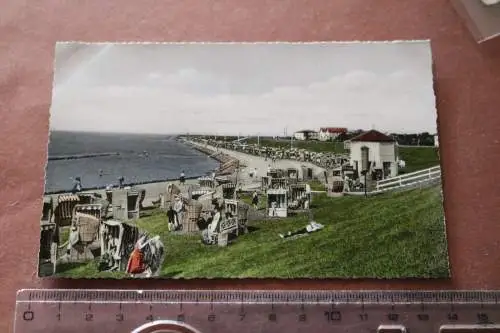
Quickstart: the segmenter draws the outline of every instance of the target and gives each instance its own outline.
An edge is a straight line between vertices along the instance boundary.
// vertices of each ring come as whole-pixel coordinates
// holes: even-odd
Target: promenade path
[[[299,177],[302,177],[302,165],[313,169],[313,175],[319,175],[320,177],[323,175],[324,169],[308,162],[304,162],[293,160],[277,160],[273,163],[271,159],[266,159],[262,157],[222,148],[216,148],[212,146],[202,145],[197,143],[191,142],[196,145],[202,146],[206,148],[226,154],[238,160],[245,165],[245,168],[241,170],[240,174],[238,175],[238,179],[241,184],[243,189],[251,189],[260,186],[262,176],[267,174],[268,167],[279,169],[295,168],[299,170]],[[250,171],[257,169],[257,178],[249,176]]]

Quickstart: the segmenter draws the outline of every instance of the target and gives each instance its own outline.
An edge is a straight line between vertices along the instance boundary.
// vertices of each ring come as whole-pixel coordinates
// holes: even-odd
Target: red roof
[[[335,133],[346,133],[348,131],[347,128],[329,127],[323,127],[325,128],[320,128],[321,133],[322,132]]]
[[[384,134],[375,130],[372,130],[365,132],[351,139],[350,141],[359,142],[394,142],[395,140],[391,137]]]

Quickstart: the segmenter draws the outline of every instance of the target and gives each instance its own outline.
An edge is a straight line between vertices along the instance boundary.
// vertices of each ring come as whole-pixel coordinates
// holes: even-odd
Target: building
[[[434,145],[435,147],[439,147],[439,141],[437,133],[435,136],[434,134]]]
[[[397,145],[395,140],[391,137],[375,130],[370,130],[359,135],[349,140],[350,154],[350,163],[357,174],[360,175],[362,171],[367,170],[380,174],[382,179],[398,176],[397,151]]]
[[[319,137],[318,139],[321,141],[325,141],[332,140],[338,137],[339,135],[348,133],[347,132],[347,128],[327,127],[323,127],[322,129],[321,127],[318,135]]]
[[[319,134],[318,136],[318,132],[311,130],[302,130],[294,133],[294,139],[303,141],[304,140],[318,140]]]

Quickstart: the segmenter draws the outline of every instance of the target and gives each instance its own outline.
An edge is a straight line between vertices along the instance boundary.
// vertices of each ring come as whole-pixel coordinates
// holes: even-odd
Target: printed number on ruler
[[[85,332],[97,330],[104,332],[162,332],[215,332],[219,333],[232,332],[246,333],[251,332],[332,332],[333,327],[337,332],[403,332],[418,333],[422,332],[463,333],[473,332],[480,333],[500,332],[500,317],[499,292],[344,292],[310,291],[144,291],[67,290],[25,290],[18,293],[16,312],[15,332],[33,333],[38,332]]]

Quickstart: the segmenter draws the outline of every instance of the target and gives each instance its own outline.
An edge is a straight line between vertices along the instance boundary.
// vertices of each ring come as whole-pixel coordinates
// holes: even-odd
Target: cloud
[[[397,71],[383,75],[358,70],[331,77],[327,80],[300,86],[280,86],[262,94],[231,94],[224,79],[192,68],[186,68],[167,75],[153,72],[148,74],[147,84],[132,86],[71,87],[53,103],[51,124],[53,128],[79,129],[107,131],[118,130],[124,131],[163,132],[207,131],[221,134],[246,133],[282,133],[284,127],[289,127],[289,132],[305,128],[317,128],[323,126],[345,126],[351,128],[377,128],[390,131],[435,131],[435,112],[431,79],[411,70]]]

